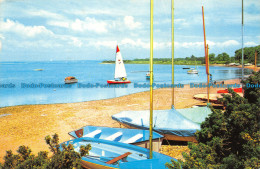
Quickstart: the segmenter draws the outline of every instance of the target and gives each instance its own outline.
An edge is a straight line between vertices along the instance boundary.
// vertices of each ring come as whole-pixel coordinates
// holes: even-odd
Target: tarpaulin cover
[[[205,121],[206,117],[208,117],[208,115],[212,113],[211,109],[207,107],[198,107],[194,108],[189,108],[181,109],[177,109],[177,111],[185,117],[192,121],[200,124],[204,121]]]
[[[192,121],[185,117],[175,109],[170,109],[172,110],[154,110],[153,113],[153,127],[154,131],[165,134],[169,134],[186,137],[193,136],[197,130],[200,130],[200,125],[197,123]],[[112,120],[113,119],[119,122],[136,128],[148,129],[149,127],[149,122],[150,112],[149,110],[145,110],[143,111],[123,111],[119,113],[112,116]]]

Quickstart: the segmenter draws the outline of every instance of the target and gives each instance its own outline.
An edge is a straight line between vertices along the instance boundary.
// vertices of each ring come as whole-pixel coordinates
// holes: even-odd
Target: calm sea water
[[[113,79],[114,73],[114,64],[100,64],[100,61],[54,61],[52,62],[0,62],[0,107],[19,105],[32,104],[66,103],[105,99],[117,97],[130,94],[149,90],[149,88],[144,86],[149,83],[145,76],[149,68],[149,64],[125,64],[128,78],[132,83],[125,86],[111,86],[108,89],[106,81]],[[187,70],[181,68],[186,66],[179,65],[175,65],[175,84],[181,83],[182,84],[197,83],[201,82],[205,83],[207,80],[204,66],[198,66],[199,75],[187,74]],[[232,79],[241,77],[241,69],[229,67],[210,67],[210,71],[213,76],[213,80],[221,80]],[[154,65],[154,84],[171,84],[171,65]],[[64,85],[64,78],[68,76],[74,76],[79,80],[79,84]],[[246,70],[244,74],[249,74],[250,70]],[[137,87],[136,84],[145,85],[142,87]],[[43,69],[43,71],[35,71],[35,69]],[[9,87],[5,85],[9,83]]]

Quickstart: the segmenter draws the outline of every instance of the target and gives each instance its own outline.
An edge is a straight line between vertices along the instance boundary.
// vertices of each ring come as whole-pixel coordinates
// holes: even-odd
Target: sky
[[[134,59],[149,58],[150,54],[150,0],[49,0],[0,0],[0,61],[44,61],[67,60],[113,60],[115,57],[116,45],[118,44],[124,59]],[[234,57],[235,50],[242,48],[242,26],[241,22],[242,10],[241,0],[174,0],[174,38],[175,46],[174,50],[175,58],[184,58],[193,55],[200,57],[204,56],[204,43],[202,19],[202,4],[204,7],[207,43],[209,44],[209,53],[214,53],[217,55],[225,52]],[[154,58],[171,58],[171,0],[154,0]],[[260,0],[244,0],[244,47],[250,47],[260,45]]]

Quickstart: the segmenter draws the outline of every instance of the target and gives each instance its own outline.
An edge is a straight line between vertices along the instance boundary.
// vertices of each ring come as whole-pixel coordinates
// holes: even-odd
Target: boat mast
[[[171,35],[172,49],[171,53],[172,55],[172,88],[173,86],[172,91],[172,110],[174,107],[174,96],[175,98],[174,89],[174,0],[172,0],[171,3],[171,23],[172,23],[171,27],[171,31],[172,37]]]
[[[149,129],[150,133],[149,138],[149,145],[150,154],[149,158],[152,159],[152,153],[153,147],[152,143],[153,133],[153,0],[150,0],[150,124]]]
[[[209,68],[209,62],[208,49],[208,45],[206,43],[206,34],[205,27],[204,12],[204,8],[202,5],[202,13],[203,25],[204,41],[205,58],[206,67],[207,81],[207,102],[209,105],[209,91],[210,93],[209,88],[209,75],[210,77]]]
[[[243,18],[244,20],[243,7],[243,0],[242,1],[242,64],[241,62],[242,66],[242,81],[244,78],[244,48],[243,50],[244,43],[243,45],[244,41],[243,43],[244,39],[244,36],[243,38],[244,34],[244,23]]]

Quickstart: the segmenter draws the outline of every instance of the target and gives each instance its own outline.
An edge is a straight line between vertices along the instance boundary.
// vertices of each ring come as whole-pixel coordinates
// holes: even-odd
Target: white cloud
[[[226,47],[237,46],[241,44],[235,40],[229,40],[222,42],[215,42],[208,40],[207,41],[208,46],[209,44],[209,48],[213,48],[213,47],[215,48],[219,47],[221,48]],[[179,48],[191,48],[204,47],[204,42],[202,41],[200,42],[175,42],[175,46]]]
[[[175,42],[175,46],[179,48],[186,48],[195,47],[199,47],[204,45],[204,42]]]
[[[129,45],[133,47],[140,47],[145,49],[149,49],[150,47],[150,43],[148,42],[144,42],[140,39],[135,40],[127,38],[126,38],[122,40],[121,43],[121,44],[125,45]]]
[[[54,26],[60,27],[69,28],[70,25],[69,22],[63,21],[52,21],[54,20],[50,21],[49,20],[48,24]]]
[[[91,31],[98,33],[106,33],[107,31],[106,26],[107,24],[103,21],[98,21],[94,18],[92,18],[86,17],[84,21],[77,19],[72,23],[71,24],[71,28],[74,30],[78,31],[82,31],[86,30]]]
[[[53,35],[53,32],[47,29],[43,26],[26,26],[18,22],[17,22],[7,19],[6,22],[1,22],[1,31],[6,32],[11,32],[16,33],[22,35],[20,36],[35,37],[37,35],[43,34],[46,35]]]
[[[118,43],[116,42],[118,41],[109,41],[103,40],[105,41],[92,41],[87,45],[92,46],[94,46],[98,48],[103,47],[107,47],[113,49],[115,48]]]
[[[124,22],[127,27],[132,30],[133,29],[140,28],[142,24],[140,22],[136,22],[134,21],[134,17],[132,16],[125,16],[124,18]]]
[[[89,15],[115,15],[114,11],[113,13],[112,10],[107,10],[103,9],[103,10],[95,8],[89,7],[91,8],[79,9],[81,10],[77,9],[68,10],[64,11],[69,14],[72,14],[78,16],[84,16],[82,17]]]
[[[189,26],[190,25],[189,21],[188,23],[186,19],[174,19],[174,23],[181,26]],[[170,22],[171,22],[171,21],[170,20]]]
[[[0,34],[0,52],[2,48],[2,39],[4,39],[4,36]]]
[[[28,11],[28,14],[34,16],[45,17],[49,19],[65,19],[65,17],[59,14],[43,10],[38,10],[40,11]]]
[[[82,41],[75,37],[71,37],[71,42],[72,40],[71,44],[75,45],[73,46],[81,47],[83,43],[82,42]]]
[[[94,18],[86,17],[85,20],[76,19],[73,21],[55,21],[53,20],[48,22],[49,25],[61,27],[72,29],[72,30],[82,32],[87,31],[99,33],[104,33],[108,32],[107,28],[107,23],[103,21],[99,21]]]
[[[127,38],[126,38],[122,40],[121,43],[121,44],[125,45],[129,45],[133,47],[143,48],[146,49],[150,49],[150,41],[146,42],[145,42],[140,39],[135,40]],[[171,42],[158,42],[154,41],[153,44],[153,46],[155,50],[168,48],[171,47]]]
[[[254,42],[246,42],[245,45],[246,46],[250,47],[255,46],[259,45],[258,44]]]
[[[240,43],[238,41],[234,40],[228,40],[224,42],[218,42],[208,41],[209,46],[223,47],[238,46]]]

